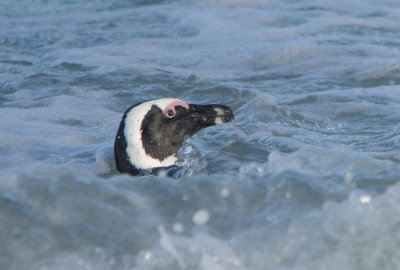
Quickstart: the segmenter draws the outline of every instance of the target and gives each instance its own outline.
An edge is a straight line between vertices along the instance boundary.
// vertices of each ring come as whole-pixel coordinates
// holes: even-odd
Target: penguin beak
[[[189,108],[188,113],[193,120],[200,126],[205,127],[222,124],[229,122],[234,120],[234,115],[231,109],[224,105],[215,104],[205,105],[201,105],[189,104]]]

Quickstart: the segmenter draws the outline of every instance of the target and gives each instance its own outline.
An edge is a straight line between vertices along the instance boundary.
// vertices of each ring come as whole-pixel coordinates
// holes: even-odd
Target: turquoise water
[[[397,269],[399,264],[400,224],[399,212],[400,180],[400,4],[396,1],[274,1],[207,0],[195,1],[62,1],[18,1],[4,0],[0,7],[0,269],[349,269]],[[159,176],[133,177],[116,172],[112,154],[113,141],[123,112],[131,105],[144,100],[162,97],[177,97],[197,104],[218,103],[230,106],[236,115],[235,122],[206,129],[187,140],[179,153],[182,176],[176,179]]]

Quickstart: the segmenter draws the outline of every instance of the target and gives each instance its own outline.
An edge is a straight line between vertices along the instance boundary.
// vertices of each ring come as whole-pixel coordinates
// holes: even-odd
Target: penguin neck
[[[125,116],[121,121],[120,126],[117,133],[114,144],[114,154],[116,167],[118,171],[128,173],[132,175],[138,175],[140,172],[140,170],[132,164],[129,158],[126,150],[127,148],[127,142],[124,134],[125,122]]]
[[[174,165],[177,159],[175,154],[160,159],[152,156],[146,150],[144,144],[142,130],[142,122],[146,115],[151,109],[152,104],[149,104],[149,107],[134,107],[126,114],[123,127],[120,126],[126,141],[126,149],[125,147],[127,157],[131,164],[138,169],[150,170],[154,168],[163,167],[168,167]]]
[[[175,155],[170,156],[163,160],[156,159],[147,154],[143,146],[141,131],[140,125],[136,124],[142,122],[131,118],[138,115],[135,112],[131,113],[131,110],[136,108],[134,106],[124,114],[120,123],[114,144],[114,155],[117,171],[124,172],[133,175],[143,175],[156,173],[163,169],[167,169],[174,166],[177,159]]]

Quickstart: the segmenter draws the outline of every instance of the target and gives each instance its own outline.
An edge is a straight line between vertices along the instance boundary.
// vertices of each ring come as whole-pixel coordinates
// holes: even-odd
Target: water
[[[19,1],[3,0],[0,6],[0,269],[263,269],[397,269],[400,264],[398,249],[400,242],[400,92],[400,4],[396,1],[312,1],[243,1],[239,0],[159,1],[100,0],[82,1],[51,0]],[[222,103],[230,106],[236,114],[235,122],[203,130],[187,141],[179,153],[182,176],[176,179],[160,176],[133,177],[118,174],[113,163],[112,147],[119,120],[126,108],[139,101],[162,97],[178,97],[193,103]]]

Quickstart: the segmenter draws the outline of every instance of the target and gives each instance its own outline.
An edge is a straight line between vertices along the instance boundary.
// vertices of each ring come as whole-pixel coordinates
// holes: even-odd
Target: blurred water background
[[[400,264],[400,86],[400,2],[392,0],[299,0],[198,0],[194,1],[96,0],[1,0],[0,9],[0,269],[97,269],[202,269],[206,270],[239,269],[398,269]],[[183,175],[176,179],[159,176],[133,177],[116,172],[112,154],[113,141],[122,113],[131,105],[144,100],[162,97],[177,97],[197,104],[218,103],[229,105],[236,114],[235,122],[203,130],[187,141],[179,154]]]

